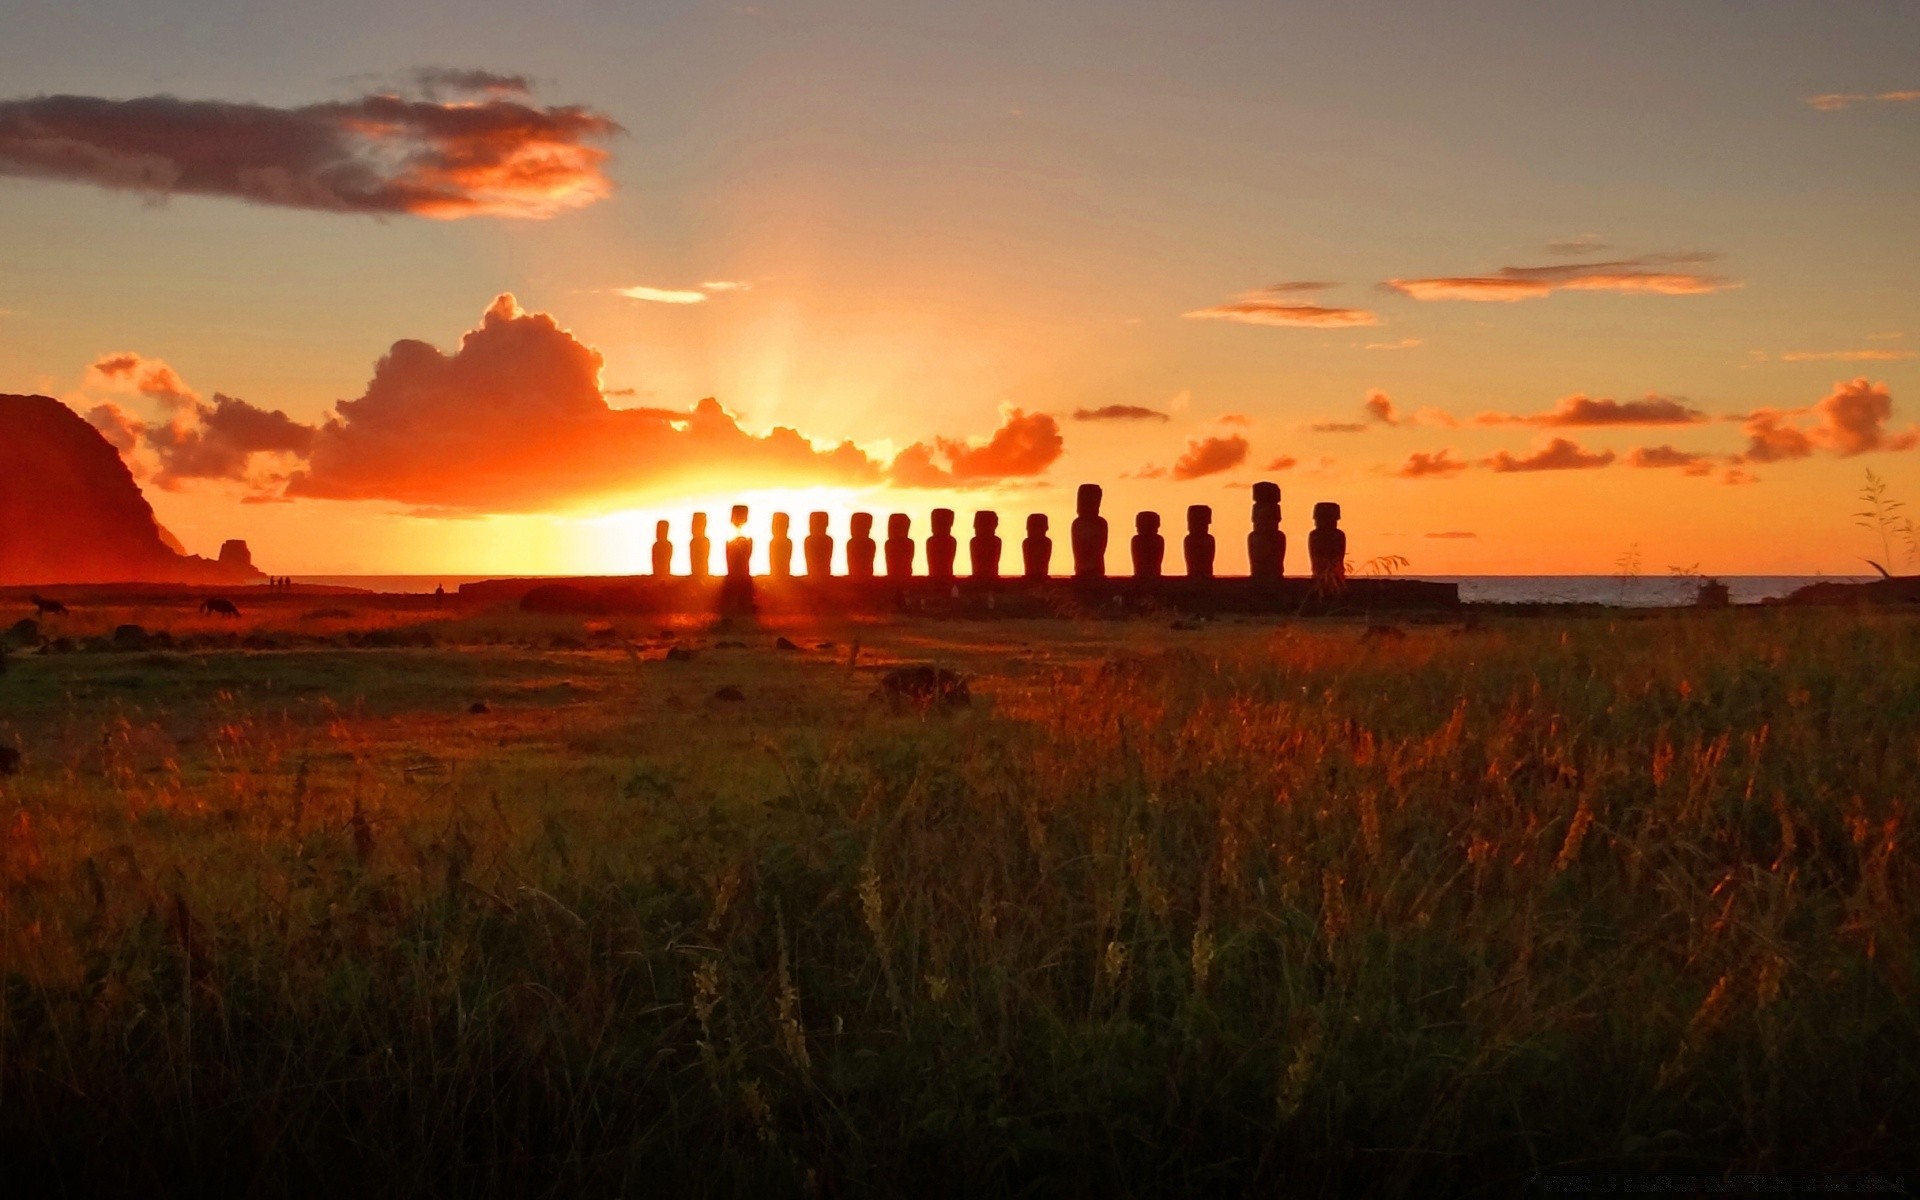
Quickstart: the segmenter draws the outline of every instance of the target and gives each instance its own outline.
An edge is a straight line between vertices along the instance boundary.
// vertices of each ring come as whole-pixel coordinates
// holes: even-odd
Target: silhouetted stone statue
[[[794,545],[789,535],[790,519],[787,513],[774,513],[772,520],[772,528],[769,546],[770,553],[769,574],[776,579],[786,579],[791,577]]]
[[[1025,579],[1042,580],[1048,577],[1053,543],[1048,535],[1049,519],[1045,514],[1029,514],[1026,524],[1026,536],[1021,545]]]
[[[1253,485],[1252,530],[1248,535],[1249,577],[1260,580],[1277,580],[1283,576],[1286,542],[1285,534],[1280,529],[1281,515],[1281,492],[1277,483],[1260,482]]]
[[[970,573],[975,580],[992,581],[999,579],[1002,542],[997,534],[998,514],[989,510],[975,512],[973,519],[974,534],[969,543]]]
[[[702,512],[691,515],[691,536],[689,544],[690,564],[690,574],[697,579],[709,579],[711,572],[711,542],[707,535],[707,514]]]
[[[672,546],[669,535],[669,522],[665,520],[656,521],[656,536],[651,548],[652,564],[652,571],[655,576],[665,578],[671,574]]]
[[[1315,583],[1338,585],[1344,581],[1347,550],[1347,540],[1345,532],[1338,528],[1341,512],[1340,504],[1333,502],[1320,502],[1315,504],[1313,512],[1314,528],[1309,535],[1309,552]]]
[[[1098,484],[1081,484],[1078,490],[1076,505],[1077,515],[1070,528],[1075,578],[1098,579],[1105,577],[1105,557],[1108,541],[1107,521],[1099,513],[1103,492]]]
[[[928,577],[936,580],[949,581],[954,577],[954,568],[959,544],[953,533],[955,514],[953,510],[944,508],[935,508],[931,514],[932,531],[926,542]]]
[[[1216,544],[1210,529],[1212,515],[1210,505],[1190,505],[1187,511],[1187,533],[1183,541],[1183,551],[1188,578],[1211,579],[1214,575]]]
[[[878,547],[872,536],[873,515],[865,512],[852,513],[850,524],[850,534],[847,546],[847,574],[851,579],[869,580],[874,577]]]
[[[1164,539],[1160,532],[1161,520],[1158,512],[1144,511],[1136,515],[1136,533],[1131,540],[1130,548],[1134,576],[1141,579],[1156,580],[1161,578],[1165,552]]]
[[[887,577],[891,580],[904,580],[911,577],[916,549],[910,535],[910,517],[905,514],[896,513],[889,516],[888,533],[884,548]]]
[[[726,572],[722,594],[722,607],[730,611],[751,609],[753,602],[753,586],[751,576],[751,557],[753,549],[753,539],[745,534],[744,527],[748,519],[748,508],[744,505],[733,505],[731,512],[731,521],[735,532],[725,545]]]
[[[812,512],[808,517],[809,532],[803,543],[803,554],[809,579],[824,580],[830,576],[834,540],[827,533],[829,518],[826,512]]]

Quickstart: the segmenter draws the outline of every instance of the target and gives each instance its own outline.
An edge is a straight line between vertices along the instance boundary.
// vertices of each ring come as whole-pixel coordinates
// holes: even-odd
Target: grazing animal
[[[45,598],[37,594],[32,594],[29,598],[36,608],[37,614],[41,616],[54,615],[69,615],[69,609],[59,600]]]
[[[200,612],[204,615],[219,615],[232,618],[237,618],[241,616],[239,609],[228,599],[217,597],[210,597],[205,599],[200,607]]]

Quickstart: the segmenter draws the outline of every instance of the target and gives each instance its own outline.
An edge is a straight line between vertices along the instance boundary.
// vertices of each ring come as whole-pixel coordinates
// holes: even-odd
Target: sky
[[[880,513],[996,510],[1011,544],[1030,511],[1064,534],[1078,483],[1102,483],[1120,571],[1135,512],[1155,510],[1177,538],[1188,505],[1212,505],[1222,570],[1242,569],[1252,482],[1279,482],[1297,572],[1313,502],[1340,501],[1356,563],[1398,554],[1412,574],[1612,572],[1629,555],[1648,572],[1860,574],[1883,545],[1853,517],[1869,469],[1895,498],[1920,498],[1920,0],[1646,3],[920,3],[279,3],[274,0],[8,0],[0,75],[0,391],[54,394],[119,444],[166,526],[196,553],[242,536],[264,569],[287,574],[644,572],[657,518],[683,543],[688,515],[748,501],[762,549],[771,513]]]

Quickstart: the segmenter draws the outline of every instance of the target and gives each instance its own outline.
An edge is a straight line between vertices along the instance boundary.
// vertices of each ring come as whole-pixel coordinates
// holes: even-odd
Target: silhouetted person
[[[828,534],[829,515],[824,512],[811,512],[808,519],[809,532],[803,543],[803,555],[809,579],[824,580],[830,576],[833,545],[833,540]]]
[[[847,574],[851,579],[869,580],[874,577],[878,547],[872,535],[874,517],[870,513],[858,512],[852,514],[847,549]]]
[[[656,523],[656,536],[651,548],[652,572],[654,576],[664,578],[671,574],[672,545],[669,534],[669,521],[659,519]]]
[[[904,580],[911,577],[916,549],[910,535],[910,517],[905,514],[896,513],[889,516],[887,538],[884,547],[887,577],[891,580]]]
[[[997,534],[998,514],[989,510],[975,512],[973,519],[974,534],[969,543],[970,573],[975,580],[993,581],[999,579],[1002,542]]]
[[[1318,502],[1313,509],[1314,528],[1309,535],[1309,552],[1315,583],[1337,585],[1344,581],[1346,572],[1347,541],[1346,534],[1338,526],[1341,515],[1340,504],[1333,502]]]
[[[434,596],[434,601],[435,607],[440,607],[444,602],[446,593],[443,585],[436,585]]]
[[[926,541],[928,578],[949,582],[954,576],[954,567],[958,550],[958,543],[953,533],[956,516],[953,510],[945,508],[935,508],[931,514],[932,531]]]
[[[1134,576],[1141,579],[1156,580],[1161,578],[1165,552],[1165,542],[1160,532],[1161,520],[1158,512],[1144,511],[1136,515],[1136,532],[1131,541],[1130,549]]]
[[[1252,529],[1248,536],[1249,576],[1257,580],[1277,580],[1283,577],[1286,539],[1280,528],[1281,517],[1281,491],[1277,484],[1265,481],[1253,484]]]
[[[700,512],[691,515],[691,535],[689,543],[690,573],[694,579],[709,579],[711,572],[711,542],[707,535],[707,514]]]
[[[794,545],[789,535],[790,519],[787,513],[774,513],[772,520],[772,531],[769,546],[770,553],[769,574],[776,579],[786,579],[791,577]]]
[[[1049,519],[1045,514],[1029,514],[1026,523],[1026,535],[1022,543],[1022,552],[1024,577],[1029,580],[1043,580],[1049,577],[1052,542],[1048,535]]]
[[[1215,540],[1210,531],[1212,516],[1210,505],[1190,505],[1187,511],[1187,533],[1183,541],[1183,551],[1186,567],[1188,578],[1213,579],[1216,550]]]
[[[1105,577],[1105,557],[1108,541],[1108,524],[1099,511],[1103,493],[1098,484],[1081,484],[1077,493],[1076,507],[1077,515],[1070,528],[1075,578],[1098,579]]]

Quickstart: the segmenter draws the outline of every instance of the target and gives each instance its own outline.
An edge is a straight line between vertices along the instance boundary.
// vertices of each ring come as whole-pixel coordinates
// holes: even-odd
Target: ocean
[[[1663,575],[1628,577],[1601,575],[1408,575],[1415,578],[1459,584],[1462,601],[1486,603],[1573,603],[1608,604],[1629,607],[1658,607],[1692,603],[1696,581]],[[500,575],[365,575],[295,576],[295,583],[355,588],[392,593],[432,593],[437,586],[455,593],[461,584],[504,577]],[[1865,577],[1786,575],[1731,575],[1715,577],[1728,585],[1734,603],[1752,603],[1784,596],[1800,586],[1819,581],[1860,581]]]

